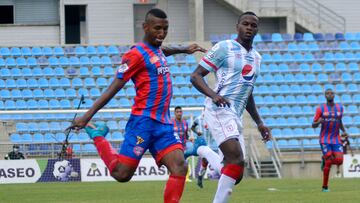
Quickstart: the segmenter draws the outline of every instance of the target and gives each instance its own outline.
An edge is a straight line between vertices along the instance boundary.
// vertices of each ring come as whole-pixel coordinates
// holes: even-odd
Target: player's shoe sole
[[[331,191],[327,188],[323,188],[322,191],[323,192],[329,192]]]
[[[94,124],[95,128],[96,127],[95,129],[89,126],[88,126],[84,128],[86,132],[92,140],[93,139],[96,137],[100,137],[99,136],[103,137],[107,137],[106,136],[109,131],[109,128],[104,124]]]

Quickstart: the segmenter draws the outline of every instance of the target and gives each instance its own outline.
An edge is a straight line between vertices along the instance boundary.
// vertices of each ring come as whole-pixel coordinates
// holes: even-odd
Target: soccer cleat
[[[104,124],[94,124],[95,128],[96,127],[95,129],[89,126],[88,126],[84,128],[86,132],[89,136],[91,139],[95,139],[94,138],[99,136],[106,137],[107,133],[109,132],[109,128]]]
[[[329,187],[322,187],[322,192],[329,192],[331,191],[327,188]]]

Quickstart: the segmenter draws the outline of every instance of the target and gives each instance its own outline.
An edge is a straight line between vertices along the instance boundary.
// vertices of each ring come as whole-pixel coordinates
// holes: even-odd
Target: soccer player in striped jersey
[[[184,188],[187,166],[185,163],[182,143],[174,134],[173,124],[170,118],[170,113],[169,108],[172,95],[172,83],[168,65],[165,56],[180,53],[186,53],[190,54],[196,51],[204,51],[204,49],[195,44],[189,46],[184,48],[173,48],[161,47],[162,43],[167,35],[169,25],[166,13],[159,9],[154,8],[147,13],[143,24],[144,36],[143,41],[132,47],[122,58],[122,64],[118,69],[114,79],[108,88],[86,113],[81,117],[76,119],[73,124],[69,127],[77,130],[86,127],[85,130],[94,141],[96,147],[101,158],[105,163],[113,177],[120,182],[126,182],[130,180],[134,173],[143,154],[148,149],[158,164],[166,166],[170,172],[170,176],[165,187],[164,194],[164,202],[168,203],[179,202]],[[136,94],[132,108],[132,112],[125,129],[125,138],[123,142],[119,153],[115,152],[108,141],[104,138],[109,129],[103,125],[90,125],[86,126],[96,112],[106,105],[125,84],[130,78],[133,82],[136,90]]]
[[[222,173],[220,177],[213,203],[228,202],[230,196],[234,185],[241,181],[243,175],[244,167],[245,147],[242,132],[242,118],[243,110],[246,109],[254,120],[265,142],[271,138],[271,131],[263,123],[257,111],[254,99],[252,94],[255,82],[260,70],[261,55],[252,47],[253,40],[258,30],[258,18],[254,12],[245,12],[239,16],[236,27],[238,34],[237,39],[220,41],[203,57],[198,66],[191,76],[191,82],[198,90],[206,96],[204,118],[209,127],[211,134],[215,140],[224,156],[224,165],[221,170]],[[217,82],[215,89],[211,89],[207,84],[203,78],[211,72],[215,72]],[[207,159],[212,166],[211,160]]]
[[[321,123],[320,139],[319,141],[323,156],[322,157],[324,163],[323,172],[323,179],[322,192],[329,192],[328,186],[329,176],[331,165],[335,165],[340,166],[343,162],[343,148],[340,135],[340,129],[341,129],[343,137],[348,137],[344,126],[342,120],[344,109],[342,105],[334,102],[334,93],[332,89],[327,89],[325,92],[326,103],[322,104],[317,107],[316,111],[312,125],[313,128],[317,128]]]

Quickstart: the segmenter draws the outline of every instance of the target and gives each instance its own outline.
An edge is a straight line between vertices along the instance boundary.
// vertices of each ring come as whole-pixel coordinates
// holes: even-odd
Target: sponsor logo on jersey
[[[170,72],[169,67],[165,66],[159,66],[161,67],[157,67],[157,74],[159,75],[163,75],[169,72]]]
[[[139,146],[135,146],[133,149],[134,154],[137,156],[141,156],[143,154],[144,150],[145,149]]]
[[[242,72],[242,77],[247,81],[251,81],[254,77],[255,73],[254,68],[249,64],[247,64],[243,67]]]
[[[143,143],[144,141],[144,139],[142,137],[138,136],[136,136],[137,140],[136,144],[138,145]]]
[[[127,64],[128,63],[124,63],[122,64],[118,67],[118,68],[117,72],[120,73],[125,73],[129,68]]]
[[[154,56],[150,58],[150,61],[153,65],[154,64],[160,60],[158,56]]]

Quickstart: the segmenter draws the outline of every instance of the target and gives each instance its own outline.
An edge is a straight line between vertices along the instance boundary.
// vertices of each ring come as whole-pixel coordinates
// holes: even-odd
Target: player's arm
[[[248,112],[256,124],[262,136],[264,141],[267,141],[271,139],[271,132],[269,128],[265,126],[257,110],[254,98],[252,93],[251,93],[248,99],[246,107],[247,112]]]
[[[206,52],[206,50],[200,46],[196,44],[192,44],[186,47],[172,47],[162,46],[161,49],[166,57],[167,56],[168,56],[176,54],[184,53],[189,54],[193,54],[193,53],[198,51],[202,52]]]
[[[321,116],[322,116],[321,108],[319,106],[316,111],[312,125],[313,128],[317,128],[321,123],[323,123],[324,120],[323,119]]]
[[[190,80],[191,82],[197,90],[208,97],[210,97],[215,104],[220,107],[225,106],[230,106],[230,102],[226,100],[226,99],[219,95],[210,88],[205,81],[204,78],[209,72],[209,71],[200,65],[199,64],[197,68],[191,75]]]
[[[201,132],[196,129],[198,125],[198,123],[196,119],[195,119],[191,127],[191,130],[199,136],[203,135],[202,134],[202,132]]]
[[[343,123],[341,119],[340,122],[340,128],[342,132],[341,136],[346,137],[350,136],[347,134],[349,133],[347,133]]]

